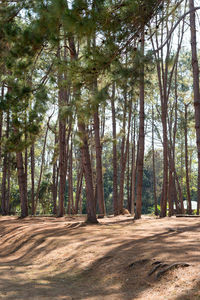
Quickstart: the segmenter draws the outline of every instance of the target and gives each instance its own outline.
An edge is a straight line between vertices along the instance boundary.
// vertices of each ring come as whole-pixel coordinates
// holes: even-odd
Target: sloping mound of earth
[[[61,299],[116,300],[147,299],[173,300],[200,299],[200,224],[198,218],[169,218],[161,219],[150,217],[144,217],[136,222],[129,216],[119,216],[100,219],[98,225],[85,225],[83,217],[65,217],[61,218],[45,217],[31,217],[24,219],[18,219],[14,217],[0,217],[0,299],[28,300]]]

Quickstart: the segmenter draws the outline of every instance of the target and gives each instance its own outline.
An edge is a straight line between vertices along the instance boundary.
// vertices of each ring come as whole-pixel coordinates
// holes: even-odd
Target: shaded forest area
[[[65,214],[87,214],[87,222],[98,223],[97,216],[102,217],[108,214],[124,214],[127,210],[139,220],[142,213],[153,213],[162,217],[171,216],[177,213],[199,214],[200,196],[200,121],[199,60],[198,38],[199,22],[197,17],[199,9],[194,0],[77,0],[33,0],[11,1],[2,0],[0,6],[0,74],[1,78],[0,113],[0,155],[1,215],[19,214],[22,218],[30,215],[51,214],[61,217]]]

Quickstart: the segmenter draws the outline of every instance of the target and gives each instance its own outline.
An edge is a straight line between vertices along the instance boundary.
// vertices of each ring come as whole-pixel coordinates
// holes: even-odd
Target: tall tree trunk
[[[53,166],[52,183],[52,190],[53,210],[53,214],[56,215],[57,213],[57,188],[58,184],[57,180],[59,171],[58,172],[57,162],[56,153],[56,149],[58,141],[58,137],[57,136],[56,131],[55,129],[55,133],[54,148],[54,153],[53,160],[56,160],[54,161],[53,162]]]
[[[155,157],[154,140],[154,113],[153,104],[152,106],[152,154],[153,170],[153,189],[154,199],[155,213],[156,217],[158,214],[157,202],[156,183],[156,178],[155,161]]]
[[[21,212],[21,217],[23,218],[27,216],[28,216],[28,203],[27,201],[26,176],[24,169],[23,158],[22,152],[17,152],[16,157],[17,165],[18,181],[20,194]]]
[[[166,217],[167,207],[168,188],[168,144],[167,125],[167,101],[164,96],[163,99],[164,97],[163,102],[164,102],[162,106],[162,117],[163,135],[163,187],[162,192],[161,211],[160,216],[162,217]]]
[[[96,216],[96,208],[94,196],[93,184],[92,167],[91,163],[90,156],[88,141],[88,135],[86,129],[85,123],[79,119],[78,124],[79,131],[81,135],[82,142],[81,147],[81,154],[83,166],[85,180],[86,186],[87,209],[87,222],[90,223],[98,223]]]
[[[8,174],[8,169],[10,168],[9,155],[7,151],[6,146],[4,152],[3,167],[2,184],[2,203],[1,207],[3,216],[8,214],[8,209],[9,205],[7,202],[9,201],[8,196],[7,184]],[[6,128],[6,139],[8,139],[9,135],[9,130],[10,116],[10,112],[8,111],[7,110]]]
[[[10,213],[10,183],[11,175],[11,171],[10,167],[11,169],[10,162],[11,155],[12,154],[8,153],[8,157],[7,170],[7,183],[6,198],[6,214],[9,215]]]
[[[113,208],[115,217],[117,214],[118,216],[119,211],[118,210],[118,187],[117,183],[118,179],[117,170],[117,148],[116,129],[116,121],[115,102],[115,83],[113,83],[112,88],[111,104],[112,108],[112,129],[113,147]]]
[[[125,88],[124,97],[124,102],[123,117],[122,136],[121,146],[120,165],[120,173],[119,192],[119,214],[121,214],[123,213],[124,195],[124,179],[125,173],[126,159],[125,155],[126,149],[125,151],[126,141],[126,122],[127,116],[126,118],[127,110],[127,88]]]
[[[134,130],[133,137],[132,154],[132,166],[131,183],[131,214],[134,214],[135,208],[135,192],[136,174],[136,142],[135,143],[136,135],[136,117],[134,113]],[[134,107],[134,111],[136,111],[136,104]]]
[[[74,214],[75,210],[74,205],[73,188],[73,156],[73,152],[72,135],[71,138],[71,148],[69,152],[69,160],[68,177],[68,209],[67,207],[68,214]]]
[[[97,194],[97,200],[99,208],[99,212],[102,217],[105,215],[105,211],[104,194],[103,184],[102,165],[102,147],[100,139],[99,117],[98,108],[97,106],[96,109],[94,113],[94,128],[95,140],[96,160],[96,174]]]
[[[2,135],[3,121],[3,112],[4,111],[0,110],[0,141],[2,141]],[[4,82],[1,89],[1,96],[3,100],[4,98]],[[0,163],[2,160],[2,146],[0,142]]]
[[[31,214],[34,215],[35,211],[35,147],[34,142],[31,146],[30,152],[31,162]]]
[[[185,128],[184,126],[185,132],[185,160],[186,178],[187,196],[187,210],[190,215],[192,212],[191,200],[190,189],[189,171],[188,164],[188,128],[187,130],[188,122],[188,115],[187,111],[188,105],[185,104]]]
[[[83,169],[81,165],[80,172],[79,171],[77,181],[76,192],[76,196],[75,209],[75,213],[78,214],[78,208],[80,203],[81,197],[82,186],[83,180]]]
[[[36,212],[39,198],[40,186],[42,178],[43,170],[43,169],[45,158],[45,153],[47,138],[49,126],[49,122],[50,122],[51,117],[50,115],[48,122],[47,121],[47,126],[45,134],[44,143],[42,152],[42,156],[40,170],[39,178],[38,183],[36,195],[35,200],[34,215]]]
[[[197,51],[196,29],[196,20],[194,8],[194,0],[189,0],[190,16],[190,20],[191,40],[192,60],[193,78],[193,84],[194,100],[195,118],[196,138],[197,149],[198,157],[198,182],[197,187],[198,191],[197,208],[197,213],[199,216],[200,200],[200,99],[199,78],[199,69]]]
[[[2,182],[1,193],[1,205],[2,215],[6,215],[6,187],[7,171],[7,163],[8,157],[7,159],[7,154],[6,150],[4,151],[3,166]]]
[[[140,86],[140,113],[139,117],[140,121],[139,128],[139,140],[138,145],[139,143],[138,156],[138,164],[137,168],[138,168],[137,182],[136,211],[135,215],[135,219],[139,219],[141,218],[142,208],[142,194],[143,178],[143,174],[144,154],[144,144],[145,140],[144,131],[144,64],[142,61],[141,65]],[[141,51],[141,55],[144,56],[144,31],[142,34]]]

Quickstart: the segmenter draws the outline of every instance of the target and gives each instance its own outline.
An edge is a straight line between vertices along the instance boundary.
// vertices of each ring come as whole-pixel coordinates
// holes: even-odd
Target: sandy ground
[[[21,220],[14,217],[0,217],[0,299],[30,300],[57,299],[111,300],[150,299],[174,300],[200,299],[200,218],[170,218],[160,219],[145,217],[138,221],[133,221],[132,217],[124,216],[101,219],[98,225],[85,225],[82,218],[62,218],[40,217],[28,218]],[[169,265],[178,262],[188,263],[189,267],[177,267],[168,271],[157,279],[157,274],[160,268],[151,275],[147,274],[155,267],[158,260]]]

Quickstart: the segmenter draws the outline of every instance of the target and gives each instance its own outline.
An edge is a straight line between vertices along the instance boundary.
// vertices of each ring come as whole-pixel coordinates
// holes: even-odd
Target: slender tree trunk
[[[187,109],[188,105],[185,104],[185,136],[185,160],[186,178],[187,196],[187,210],[190,215],[192,212],[191,200],[190,189],[189,171],[188,164],[188,128],[187,130],[188,122],[188,116]]]
[[[132,164],[131,185],[131,214],[134,214],[135,208],[135,192],[136,174],[136,153],[135,155],[136,149],[136,141],[135,143],[136,135],[136,117],[134,114],[134,130],[133,137],[132,154]],[[133,110],[136,110],[136,106],[135,104],[135,109]]]
[[[170,168],[169,173],[169,179],[168,192],[168,196],[169,210],[168,215],[170,218],[173,214],[173,174]]]
[[[35,190],[35,147],[34,142],[31,146],[30,152],[31,162],[31,214],[34,215],[35,209],[35,194],[34,196]]]
[[[153,168],[153,189],[154,199],[155,213],[156,217],[158,215],[157,202],[156,184],[156,177],[155,162],[155,158],[154,141],[154,113],[153,104],[152,106],[152,152]]]
[[[130,143],[128,143],[128,147],[127,160],[127,185],[126,183],[127,189],[127,206],[129,213],[131,210],[130,191]]]
[[[27,198],[26,181],[26,175],[24,170],[23,157],[22,152],[17,152],[16,157],[17,163],[17,167],[18,179],[20,195],[21,209],[21,216],[22,218],[28,216],[28,205]]]
[[[57,163],[56,161],[53,165],[53,169],[52,182],[52,189],[53,205],[53,214],[56,215],[57,213],[57,184],[56,180],[57,176]]]
[[[49,124],[51,117],[49,117],[49,119],[47,123],[47,126],[45,134],[44,143],[42,153],[42,158],[41,162],[39,178],[38,183],[36,195],[35,200],[34,215],[36,212],[38,203],[40,187],[41,181],[42,179],[43,169],[45,158],[45,153],[47,138],[49,126]]]
[[[193,84],[194,100],[195,118],[196,138],[197,149],[198,157],[198,185],[197,183],[198,189],[197,209],[197,213],[199,216],[200,200],[200,98],[199,77],[199,69],[197,51],[196,29],[196,20],[194,8],[194,0],[189,0],[189,7],[191,12],[190,15],[190,20],[191,40],[192,59],[193,79]]]
[[[125,174],[126,160],[127,158],[125,154],[126,150],[125,151],[126,141],[126,122],[127,116],[126,118],[127,110],[127,90],[125,87],[124,104],[123,118],[122,137],[121,147],[120,166],[120,173],[119,192],[119,214],[123,214],[124,196],[124,178]]]
[[[96,216],[96,208],[94,196],[93,184],[92,167],[91,163],[90,156],[88,141],[88,136],[84,122],[79,119],[78,124],[79,131],[81,135],[82,142],[81,147],[81,154],[83,165],[84,174],[86,186],[87,209],[87,222],[90,223],[98,223]]]
[[[72,135],[71,137],[71,148],[69,152],[69,160],[68,177],[68,210],[68,214],[74,214],[75,212],[74,204],[73,189],[73,157],[73,152]]]
[[[102,217],[105,215],[104,193],[103,184],[102,165],[102,147],[101,143],[100,138],[99,118],[98,107],[96,107],[96,111],[94,113],[94,129],[95,139],[96,159],[96,174],[97,194],[97,200],[99,208],[99,212]]]
[[[142,208],[142,195],[143,175],[144,154],[144,144],[145,140],[144,129],[144,82],[144,66],[142,61],[140,80],[140,113],[139,120],[140,118],[139,131],[139,139],[138,164],[137,188],[136,207],[135,219],[139,219],[141,218]],[[144,33],[143,31],[142,37],[141,48],[141,53],[143,57],[144,55]]]
[[[8,175],[8,171],[10,168],[9,155],[7,151],[6,146],[4,151],[3,168],[2,185],[2,204],[1,206],[2,210],[2,214],[4,215],[8,215],[8,208],[9,204],[7,202],[9,201],[8,196],[7,183]],[[6,135],[5,133],[7,140],[9,136],[9,131],[10,115],[9,111],[7,111],[6,129]]]
[[[76,195],[75,209],[75,213],[78,214],[78,209],[81,197],[82,186],[83,178],[83,169],[81,166],[80,173],[79,171],[77,180]]]
[[[56,134],[56,129],[55,127],[54,148],[53,162],[53,166],[52,183],[52,192],[53,208],[53,215],[56,215],[57,213],[57,179],[58,175],[57,173],[58,169],[57,164],[56,149],[58,141],[57,132]]]
[[[11,176],[10,161],[10,157],[11,157],[10,153],[8,153],[8,157],[7,170],[7,183],[6,198],[6,214],[9,215],[10,213],[10,182]]]
[[[162,117],[163,135],[163,186],[162,197],[161,208],[161,212],[160,216],[162,217],[166,217],[167,206],[168,182],[168,144],[167,125],[167,101],[164,96],[164,102],[162,106]]]
[[[3,170],[2,179],[1,198],[1,205],[2,215],[6,215],[6,187],[7,171],[7,153],[5,150],[4,154],[3,163]]]
[[[0,141],[2,141],[2,135],[3,121],[3,112],[4,111],[0,110]],[[1,89],[1,96],[3,100],[4,98],[4,82]],[[2,146],[0,142],[0,163],[2,160]]]
[[[118,187],[117,183],[118,179],[117,170],[117,148],[116,129],[116,121],[115,102],[115,83],[113,83],[112,88],[111,104],[112,108],[112,126],[113,144],[113,208],[115,217],[117,214],[118,216],[119,211],[118,210]]]

